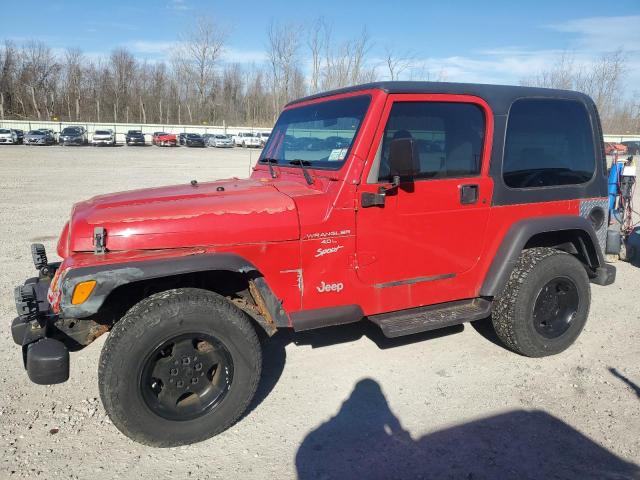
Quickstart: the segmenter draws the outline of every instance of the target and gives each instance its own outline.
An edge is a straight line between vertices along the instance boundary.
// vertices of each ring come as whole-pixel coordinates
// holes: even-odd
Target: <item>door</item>
[[[358,194],[356,263],[359,278],[365,283],[378,288],[397,287],[420,284],[426,284],[440,290],[437,298],[446,298],[442,288],[448,288],[454,283],[445,281],[459,276],[476,265],[481,251],[491,202],[492,180],[487,176],[493,126],[492,114],[487,104],[477,97],[454,95],[429,95],[399,94],[389,96],[372,151],[360,185]],[[413,178],[401,178],[398,188],[390,188],[389,161],[389,148],[391,141],[400,138],[413,138],[419,157],[420,173]],[[362,203],[362,196],[378,193],[385,188],[384,205],[368,205]],[[429,303],[429,298],[413,299],[414,303]]]

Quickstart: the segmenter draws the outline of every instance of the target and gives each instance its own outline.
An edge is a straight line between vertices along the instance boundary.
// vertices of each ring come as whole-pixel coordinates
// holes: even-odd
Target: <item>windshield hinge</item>
[[[102,254],[106,253],[106,231],[104,227],[95,227],[94,230],[93,240],[94,248],[94,254]]]

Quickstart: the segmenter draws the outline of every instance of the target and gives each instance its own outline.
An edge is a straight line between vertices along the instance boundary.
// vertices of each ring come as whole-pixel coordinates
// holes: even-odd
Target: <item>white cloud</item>
[[[640,15],[631,15],[627,16],[593,17],[575,19],[547,26],[549,29],[574,35],[572,46],[577,49],[591,50],[600,53],[622,48],[626,51],[640,51]]]
[[[127,47],[131,49],[134,54],[151,55],[161,55],[169,53],[179,46],[179,42],[175,41],[134,41],[127,44]]]
[[[615,17],[595,17],[571,20],[557,24],[543,26],[543,28],[565,33],[568,37],[570,48],[566,50],[558,49],[533,49],[520,46],[511,46],[482,50],[467,55],[442,57],[431,57],[418,60],[415,67],[403,74],[404,78],[420,79],[427,76],[434,77],[443,76],[440,72],[444,72],[444,79],[448,81],[508,84],[518,84],[520,80],[534,76],[544,70],[549,70],[565,55],[573,59],[575,65],[589,66],[608,53],[622,48],[626,59],[627,74],[623,79],[628,91],[632,92],[640,83],[640,16],[617,16]]]
[[[187,4],[186,0],[170,0],[168,4],[167,3],[167,8],[171,10],[182,11],[190,10],[192,8]]]

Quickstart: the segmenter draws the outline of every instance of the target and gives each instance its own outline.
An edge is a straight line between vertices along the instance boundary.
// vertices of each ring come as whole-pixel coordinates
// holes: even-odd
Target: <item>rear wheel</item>
[[[503,291],[494,301],[492,312],[492,319],[497,335],[507,347],[520,354],[532,357],[540,357],[560,353],[569,347],[578,337],[586,322],[590,306],[590,289],[589,280],[584,267],[580,261],[568,253],[549,248],[533,248],[523,251]]]
[[[195,289],[176,289],[154,295],[134,306],[114,327],[105,345],[100,358],[99,377],[100,394],[106,410],[116,427],[133,440],[149,445],[166,447],[189,444],[207,439],[225,430],[238,420],[254,396],[260,376],[262,358],[258,338],[247,315],[226,299],[212,292]]]

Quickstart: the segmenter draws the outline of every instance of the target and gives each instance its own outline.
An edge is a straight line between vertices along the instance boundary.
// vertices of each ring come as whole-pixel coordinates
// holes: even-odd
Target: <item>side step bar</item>
[[[367,317],[380,327],[386,337],[392,338],[436,329],[481,319],[488,317],[491,312],[491,302],[481,298],[462,300],[392,312]]]

